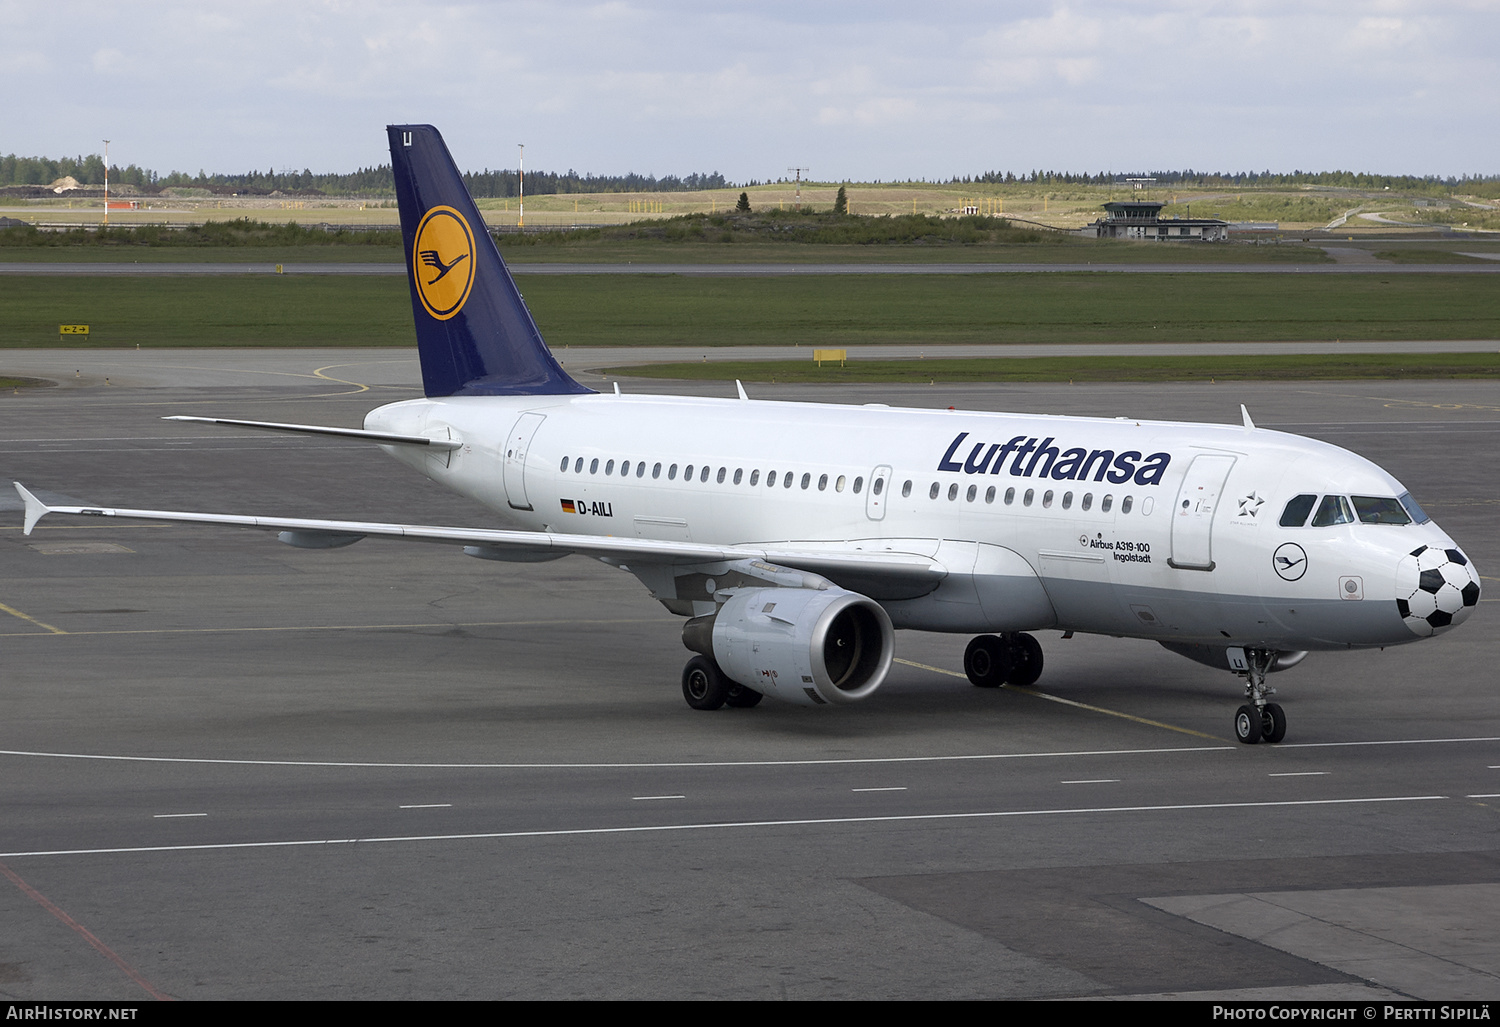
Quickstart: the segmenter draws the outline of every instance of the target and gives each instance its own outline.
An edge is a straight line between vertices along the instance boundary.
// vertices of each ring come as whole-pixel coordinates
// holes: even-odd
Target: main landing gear
[[[964,657],[964,669],[969,680],[974,686],[994,688],[1006,684],[1021,686],[1033,685],[1039,678],[1043,668],[1043,653],[1040,643],[1028,633],[1011,633],[1004,635],[983,635],[975,637],[967,646]]]
[[[696,655],[687,662],[682,674],[682,688],[684,697],[690,707],[697,710],[712,711],[727,705],[733,708],[749,708],[758,704],[763,697],[761,693],[733,681],[726,677],[714,661],[703,655]]]
[[[1245,679],[1247,703],[1237,709],[1234,721],[1236,738],[1243,744],[1255,744],[1263,740],[1270,743],[1280,743],[1285,735],[1287,723],[1283,709],[1279,704],[1267,701],[1270,696],[1275,694],[1275,689],[1266,685],[1266,676],[1278,657],[1277,651],[1265,649],[1245,649],[1247,668],[1240,672]]]

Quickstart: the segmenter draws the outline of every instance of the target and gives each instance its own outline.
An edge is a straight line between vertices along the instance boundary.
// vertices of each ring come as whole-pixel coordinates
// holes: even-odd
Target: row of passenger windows
[[[715,475],[712,466],[688,464],[681,468],[684,483],[696,479],[706,484],[712,475],[717,483],[724,484],[730,477],[727,467],[719,467]],[[647,462],[625,460],[618,463],[618,476],[644,478],[647,472]],[[776,470],[766,471],[765,480],[767,487],[776,487],[779,480],[782,487],[791,489],[798,480],[794,471],[781,474]],[[567,472],[571,462],[573,473],[582,474],[584,469],[584,457],[572,458],[564,456],[560,465],[560,471]],[[677,481],[680,466],[674,462],[666,467],[665,474],[668,481]],[[611,459],[603,463],[602,470],[603,475],[616,475],[616,461]],[[847,476],[839,475],[833,483],[835,492],[842,492],[848,484]],[[829,474],[821,474],[816,481],[818,491],[826,491],[830,482]],[[650,477],[657,480],[663,476],[663,463],[657,462],[650,469]],[[601,470],[601,461],[595,457],[588,463],[588,474],[598,474]],[[802,473],[799,486],[806,491],[813,483],[812,473]],[[744,480],[745,470],[738,468],[732,472],[732,483],[739,486]],[[864,489],[864,477],[858,476],[853,479],[852,490],[856,495]],[[754,487],[760,483],[761,472],[757,469],[749,472],[749,484]],[[878,496],[883,489],[884,479],[877,479],[872,490]]]
[[[594,458],[588,461],[588,474],[611,476],[645,478],[648,468],[647,461],[619,461]],[[730,479],[737,486],[745,480],[745,471],[737,467],[731,475],[727,467],[718,467],[716,474],[712,466],[688,464],[680,468],[683,482],[698,481],[705,484],[712,478],[721,485]],[[771,470],[765,473],[765,486],[790,489],[799,483],[796,473]],[[1075,492],[1064,491],[1059,500],[1053,489],[1040,492],[1041,508],[1051,508],[1057,501],[1064,510],[1072,509],[1075,502]],[[658,461],[650,466],[651,479],[660,479],[664,473],[668,481],[678,480],[679,464],[664,465]],[[559,467],[560,472],[584,473],[585,458],[564,456]],[[1095,500],[1094,494],[1088,491],[1077,500],[1081,511],[1092,510]],[[1031,507],[1037,499],[1038,490],[1027,488],[1021,496],[1021,506]],[[1113,494],[1106,494],[1099,498],[1099,511],[1107,513],[1113,509]],[[974,503],[979,497],[978,484],[970,484],[963,493],[966,502]],[[948,501],[957,501],[961,493],[961,485],[955,481],[946,489]],[[1017,488],[1011,487],[1004,490],[1003,505],[1014,505],[1018,495]],[[1121,499],[1119,509],[1121,514],[1130,514],[1134,497],[1127,495]],[[847,476],[839,475],[833,482],[834,492],[842,492],[849,484]],[[831,477],[826,473],[818,476],[816,483],[817,491],[827,491]],[[884,478],[876,477],[871,485],[871,493],[877,497],[884,491]],[[987,504],[996,503],[997,487],[992,485],[985,490],[983,501]],[[940,483],[933,481],[928,490],[929,499],[937,500],[943,491]],[[807,491],[815,480],[809,471],[800,475],[800,488]],[[851,492],[861,494],[865,481],[862,475],[853,478]],[[901,494],[904,499],[911,496],[915,484],[909,478],[902,485]],[[749,485],[758,486],[761,479],[761,470],[749,471]]]
[[[1042,508],[1051,508],[1056,500],[1062,509],[1067,510],[1074,506],[1075,495],[1074,491],[1064,491],[1058,501],[1055,491],[1050,489],[1040,492],[1040,504]],[[1083,512],[1093,509],[1095,498],[1091,491],[1079,497],[1078,506]],[[1025,507],[1031,507],[1036,500],[1038,490],[1027,488],[1021,496],[1021,504]],[[1112,511],[1114,500],[1113,494],[1106,494],[1099,498],[1099,510],[1106,513]],[[1133,496],[1126,495],[1120,500],[1120,514],[1129,514],[1132,510],[1134,502]],[[971,483],[963,493],[966,502],[975,502],[978,496],[978,485]],[[1017,497],[1017,488],[1011,487],[1005,490],[1002,503],[1007,506],[1013,505]],[[960,494],[960,484],[955,482],[948,485],[947,496],[948,501],[957,501]],[[984,503],[993,505],[997,496],[997,486],[989,486],[984,493]],[[928,490],[929,499],[937,500],[942,492],[941,484],[933,481]],[[905,498],[911,494],[912,482],[908,480],[903,485],[902,494]],[[1143,513],[1149,513],[1148,509],[1143,508]]]

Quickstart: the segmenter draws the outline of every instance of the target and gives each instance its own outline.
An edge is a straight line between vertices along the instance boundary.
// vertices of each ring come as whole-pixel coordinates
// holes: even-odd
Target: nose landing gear
[[[1285,736],[1287,720],[1280,704],[1266,701],[1275,693],[1275,689],[1266,685],[1266,676],[1279,655],[1274,649],[1245,649],[1246,668],[1240,672],[1245,681],[1247,703],[1236,711],[1234,723],[1236,737],[1242,744],[1255,744],[1263,740],[1272,743],[1279,743]]]

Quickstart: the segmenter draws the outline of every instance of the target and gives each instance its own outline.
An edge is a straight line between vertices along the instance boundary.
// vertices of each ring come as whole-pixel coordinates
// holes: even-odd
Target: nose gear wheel
[[[1285,713],[1279,704],[1267,701],[1276,691],[1266,684],[1266,677],[1280,655],[1274,650],[1248,647],[1245,651],[1248,667],[1241,674],[1245,681],[1247,703],[1236,710],[1234,725],[1236,739],[1244,744],[1255,744],[1261,741],[1277,744],[1283,740],[1287,725]]]

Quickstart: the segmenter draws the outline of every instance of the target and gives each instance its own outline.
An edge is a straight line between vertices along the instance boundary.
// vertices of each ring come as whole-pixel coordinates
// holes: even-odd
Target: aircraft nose
[[[1450,544],[1450,548],[1422,544],[1398,562],[1396,578],[1396,605],[1405,625],[1419,637],[1428,637],[1442,632],[1465,621],[1479,602],[1481,591],[1478,572],[1463,552]]]

